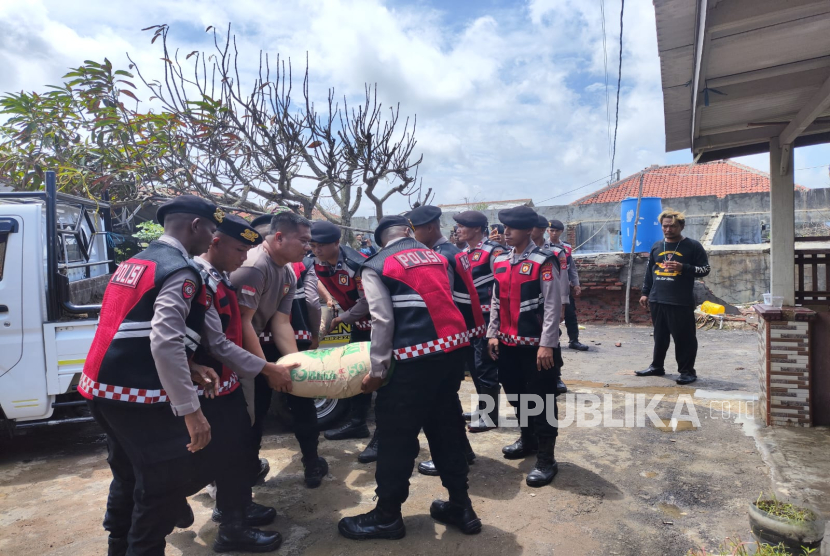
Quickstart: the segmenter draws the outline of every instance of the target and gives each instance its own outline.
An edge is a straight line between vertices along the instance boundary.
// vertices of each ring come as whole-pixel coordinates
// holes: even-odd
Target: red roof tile
[[[727,160],[694,165],[687,164],[663,166],[652,166],[646,170],[643,186],[643,196],[659,197],[665,199],[704,196],[712,196],[723,197],[730,194],[743,193],[768,192],[770,188],[769,174],[742,164]],[[573,202],[572,205],[617,202],[629,197],[637,197],[639,185],[639,172]],[[805,187],[796,184],[796,190],[807,191]]]

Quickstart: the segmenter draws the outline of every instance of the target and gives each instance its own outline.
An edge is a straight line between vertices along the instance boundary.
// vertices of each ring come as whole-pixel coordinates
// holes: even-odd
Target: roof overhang
[[[667,151],[690,149],[698,162],[766,152],[772,138],[778,137],[780,145],[791,147],[830,142],[830,0],[654,0],[663,92]]]

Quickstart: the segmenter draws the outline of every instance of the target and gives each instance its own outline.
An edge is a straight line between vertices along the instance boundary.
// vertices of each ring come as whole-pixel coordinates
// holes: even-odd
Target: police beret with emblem
[[[466,211],[453,215],[453,219],[459,224],[466,227],[483,227],[488,225],[487,217],[482,213],[478,211]]]
[[[245,220],[237,215],[230,214],[225,216],[222,223],[218,226],[217,230],[222,233],[245,244],[252,245],[259,245],[263,240],[262,236]]]
[[[375,241],[378,245],[382,245],[381,238],[382,232],[389,228],[399,226],[406,226],[411,227],[411,223],[406,217],[398,215],[389,215],[391,216],[386,216],[381,219],[374,233],[374,237]]]
[[[531,208],[526,206],[519,206],[513,208],[500,210],[498,214],[498,219],[506,226],[517,229],[522,229],[526,230],[531,229],[537,226],[539,222],[539,217],[535,211]]]
[[[564,224],[559,220],[553,219],[548,222],[548,227],[552,229],[559,230],[564,230],[565,228]]]
[[[537,223],[535,227],[537,227],[547,229],[548,227],[548,223],[547,218],[541,215],[538,215],[538,219]]]
[[[270,225],[274,215],[272,214],[265,214],[258,216],[251,222],[251,225],[254,229],[263,225]]]
[[[311,242],[320,243],[322,244],[333,243],[341,239],[342,232],[339,227],[327,221],[313,221],[311,227]]]
[[[410,211],[406,216],[414,227],[425,225],[440,218],[442,211],[439,207],[430,205],[422,205]]]
[[[159,223],[163,225],[165,217],[169,214],[180,213],[184,213],[206,218],[210,219],[217,225],[221,223],[224,218],[225,213],[213,203],[200,197],[192,195],[182,195],[171,200],[162,205],[157,211],[157,219]]]

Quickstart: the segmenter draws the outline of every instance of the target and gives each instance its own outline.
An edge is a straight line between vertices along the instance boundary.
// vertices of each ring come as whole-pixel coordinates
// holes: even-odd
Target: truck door
[[[0,217],[0,377],[7,372],[18,363],[22,355],[23,333],[22,310],[22,294],[23,274],[26,270],[23,265],[23,219],[16,217]],[[41,264],[40,259],[33,257],[30,265],[31,279],[36,279],[38,268],[33,265]]]

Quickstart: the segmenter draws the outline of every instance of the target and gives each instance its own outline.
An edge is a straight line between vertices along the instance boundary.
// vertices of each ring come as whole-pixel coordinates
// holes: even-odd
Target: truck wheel
[[[350,402],[348,399],[335,399],[319,398],[315,400],[315,405],[317,409],[318,424],[321,431],[327,430],[336,426],[348,414]]]

